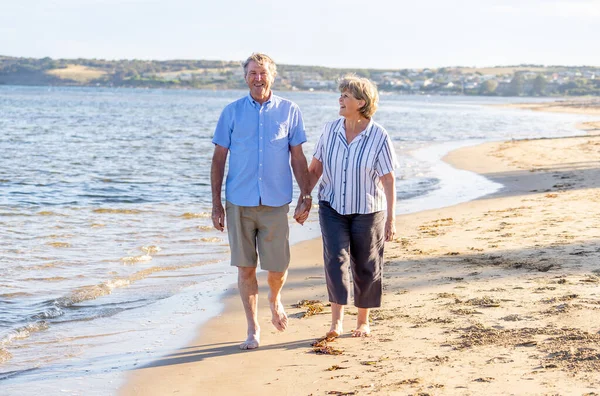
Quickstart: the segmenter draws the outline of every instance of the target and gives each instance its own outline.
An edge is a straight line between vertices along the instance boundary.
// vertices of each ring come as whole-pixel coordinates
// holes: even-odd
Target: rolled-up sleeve
[[[383,176],[393,171],[399,166],[397,160],[396,155],[391,142],[389,135],[387,135],[385,140],[378,154],[375,167],[377,173],[379,177]]]
[[[316,145],[314,150],[313,157],[321,162],[323,162],[323,148],[324,142],[325,130],[321,135]]]
[[[231,109],[228,105],[222,112],[219,118],[212,141],[212,143],[229,149],[231,142],[231,134],[233,130],[233,120],[234,118],[231,113]]]
[[[289,135],[289,146],[295,146],[305,143],[307,141],[305,129],[302,115],[300,109],[294,105],[292,113],[290,118]]]

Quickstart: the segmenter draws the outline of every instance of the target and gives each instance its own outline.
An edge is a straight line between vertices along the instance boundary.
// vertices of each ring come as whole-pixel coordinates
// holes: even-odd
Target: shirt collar
[[[247,96],[248,100],[249,100],[250,104],[256,108],[260,108],[261,106],[261,104],[254,99],[249,92]],[[273,91],[271,91],[271,94],[268,100],[265,102],[264,103],[265,106],[269,106],[274,102],[275,98]]]

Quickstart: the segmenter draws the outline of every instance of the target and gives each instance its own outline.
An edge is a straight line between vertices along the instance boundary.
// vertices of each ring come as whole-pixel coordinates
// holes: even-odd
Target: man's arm
[[[310,180],[308,172],[308,165],[307,160],[302,149],[302,144],[294,146],[290,146],[291,160],[291,164],[295,178],[300,190],[300,195],[295,212],[294,217],[298,222],[298,217],[302,214],[308,215],[312,205],[312,198],[302,198],[305,196],[309,196],[311,192],[310,184]],[[299,222],[301,224],[305,221]]]
[[[309,175],[309,190],[312,191],[320,178],[323,172],[323,167],[321,162],[315,158],[313,158],[311,163],[308,169]],[[308,217],[310,211],[304,211],[306,212],[301,212],[297,214],[295,213],[294,217],[298,223],[303,224]]]
[[[220,231],[224,231],[225,212],[222,203],[221,198],[222,184],[224,176],[225,165],[228,153],[228,149],[219,145],[215,144],[215,148],[212,160],[211,171],[212,208],[212,219],[214,227]]]

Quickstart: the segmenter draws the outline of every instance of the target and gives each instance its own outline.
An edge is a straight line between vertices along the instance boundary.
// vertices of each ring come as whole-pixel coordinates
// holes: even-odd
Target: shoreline
[[[591,314],[599,300],[589,286],[596,284],[591,246],[596,237],[591,226],[581,227],[578,216],[563,214],[573,200],[589,203],[576,209],[576,214],[593,213],[589,202],[596,202],[595,146],[600,143],[594,136],[487,143],[454,151],[444,158],[456,167],[479,173],[504,186],[500,191],[479,199],[444,208],[398,216],[397,224],[401,238],[386,247],[385,288],[384,306],[373,314],[373,337],[359,341],[345,336],[330,345],[344,351],[340,356],[318,356],[311,352],[310,342],[328,330],[328,307],[324,314],[301,318],[306,309],[290,307],[301,299],[327,300],[321,264],[320,239],[302,242],[292,247],[292,264],[283,295],[283,302],[290,317],[290,330],[279,334],[272,328],[266,299],[264,273],[260,277],[259,319],[263,327],[261,348],[246,353],[237,348],[245,329],[245,321],[236,290],[225,295],[223,312],[199,329],[193,343],[129,375],[121,394],[194,394],[194,388],[224,394],[263,394],[269,390],[287,394],[321,394],[325,391],[400,392],[435,391],[443,394],[488,393],[509,393],[518,385],[524,392],[589,390],[598,385],[577,359],[565,360],[572,366],[564,369],[560,360],[533,366],[529,355],[536,352],[543,363],[545,348],[558,347],[545,339],[576,336],[598,343]],[[559,257],[572,261],[581,257],[587,259],[572,269],[561,263]],[[529,309],[535,304],[547,309],[535,321]],[[353,329],[352,314],[346,316],[345,330]],[[516,335],[527,338],[528,345],[517,346]],[[552,224],[564,223],[565,232],[552,230]],[[554,330],[532,325],[546,321]],[[592,345],[584,344],[582,350],[594,349]],[[456,373],[456,368],[463,368],[467,373]],[[521,387],[525,375],[528,387]],[[546,155],[549,151],[559,154],[554,157]]]

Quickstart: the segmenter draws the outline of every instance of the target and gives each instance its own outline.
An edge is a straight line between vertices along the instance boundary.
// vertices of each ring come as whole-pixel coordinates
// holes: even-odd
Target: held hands
[[[300,195],[294,214],[294,218],[298,223],[302,225],[307,219],[311,209],[312,205],[312,198],[306,197],[304,198]]]
[[[218,203],[213,205],[212,213],[212,217],[213,225],[216,229],[222,232],[224,231],[224,227],[225,213],[222,203]]]
[[[385,240],[386,242],[393,241],[395,238],[396,234],[395,219],[393,216],[389,216],[386,221],[385,226]]]

